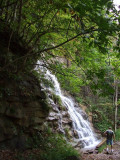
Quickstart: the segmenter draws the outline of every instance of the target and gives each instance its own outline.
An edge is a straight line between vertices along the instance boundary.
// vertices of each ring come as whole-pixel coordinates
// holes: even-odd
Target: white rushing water
[[[74,101],[70,98],[67,97],[63,95],[61,90],[60,85],[57,79],[50,71],[46,69],[45,78],[49,80],[53,83],[54,86],[54,90],[50,88],[48,89],[52,91],[61,98],[63,104],[67,109],[70,116],[72,120],[74,130],[77,132],[78,136],[78,137],[77,141],[81,143],[82,143],[83,147],[86,148],[91,148],[97,145],[99,142],[95,136],[95,135],[89,122],[89,121],[83,118],[82,113],[83,111],[79,108],[75,107],[75,105]],[[45,72],[45,68],[41,67],[40,68],[41,70]],[[40,62],[39,63],[40,65]]]

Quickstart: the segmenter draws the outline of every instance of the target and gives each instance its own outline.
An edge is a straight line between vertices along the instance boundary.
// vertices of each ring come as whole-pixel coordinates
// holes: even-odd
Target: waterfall
[[[56,77],[47,69],[43,67],[40,67],[40,70],[44,72],[44,75],[47,80],[51,81],[54,87],[54,89],[53,89],[49,87],[48,89],[53,92],[54,92],[55,95],[59,96],[61,100],[63,105],[67,108],[69,114],[72,120],[73,128],[77,133],[78,137],[77,139],[75,138],[74,137],[74,141],[79,141],[77,142],[81,143],[83,148],[91,148],[95,146],[100,142],[96,137],[94,132],[93,131],[89,121],[88,120],[83,118],[82,114],[83,112],[80,108],[75,106],[75,102],[72,99],[72,98],[64,96],[62,93],[59,82],[58,81]],[[62,121],[60,122],[61,126],[61,130],[63,130],[62,127]],[[50,99],[50,100],[53,104],[52,99]],[[38,63],[41,65],[41,62]],[[62,120],[62,115],[61,118]]]

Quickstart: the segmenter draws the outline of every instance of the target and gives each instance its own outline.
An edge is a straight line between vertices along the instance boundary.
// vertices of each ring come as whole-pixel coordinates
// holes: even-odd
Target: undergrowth
[[[99,146],[98,152],[100,153],[106,148],[106,144],[103,144],[100,148]]]
[[[116,129],[118,130],[115,132],[115,140],[120,141],[120,129]]]
[[[73,156],[78,157],[79,155],[78,153],[71,145],[67,144],[67,143],[63,136],[58,134],[54,134],[46,132],[47,133],[41,134],[40,133],[36,136],[33,136],[33,138],[29,138],[27,144],[28,144],[28,148],[31,148],[31,152],[30,150],[29,155],[27,152],[27,158],[23,153],[19,153],[17,156],[18,159],[21,160],[39,160],[66,160],[68,157]]]

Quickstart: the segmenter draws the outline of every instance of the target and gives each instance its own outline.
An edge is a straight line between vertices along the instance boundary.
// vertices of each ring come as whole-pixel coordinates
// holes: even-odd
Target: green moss
[[[51,93],[52,97],[51,98],[53,99],[54,103],[59,105],[59,109],[64,111],[65,109],[66,111],[66,107],[64,105],[63,107],[62,101],[59,95],[55,95],[54,93]]]
[[[62,106],[62,102],[60,96],[53,94],[52,93],[52,98],[55,103],[61,106]]]
[[[69,129],[67,128],[65,128],[65,134],[66,136],[70,141],[71,137],[69,133]]]
[[[51,108],[52,107],[48,104],[47,100],[41,100],[40,102],[42,106],[42,107],[47,113]]]

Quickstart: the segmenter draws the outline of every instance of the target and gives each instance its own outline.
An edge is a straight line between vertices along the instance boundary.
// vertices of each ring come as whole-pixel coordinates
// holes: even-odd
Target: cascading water
[[[83,111],[79,108],[76,107],[74,101],[73,102],[72,98],[69,98],[63,95],[60,88],[60,85],[57,79],[50,71],[43,67],[40,67],[41,71],[44,71],[45,77],[47,79],[51,81],[52,81],[52,82],[54,86],[54,90],[50,88],[48,89],[53,92],[61,98],[63,104],[67,109],[70,116],[72,120],[74,130],[76,131],[78,135],[78,139],[74,139],[76,142],[76,140],[81,143],[83,148],[90,148],[95,146],[99,143],[99,139],[98,141],[96,137],[95,139],[95,134],[93,132],[91,128],[91,126],[88,120],[83,118],[82,113]],[[60,123],[62,129],[62,121]],[[38,63],[41,64],[41,62]],[[46,74],[45,72],[46,70]],[[61,118],[62,119],[62,115]]]

